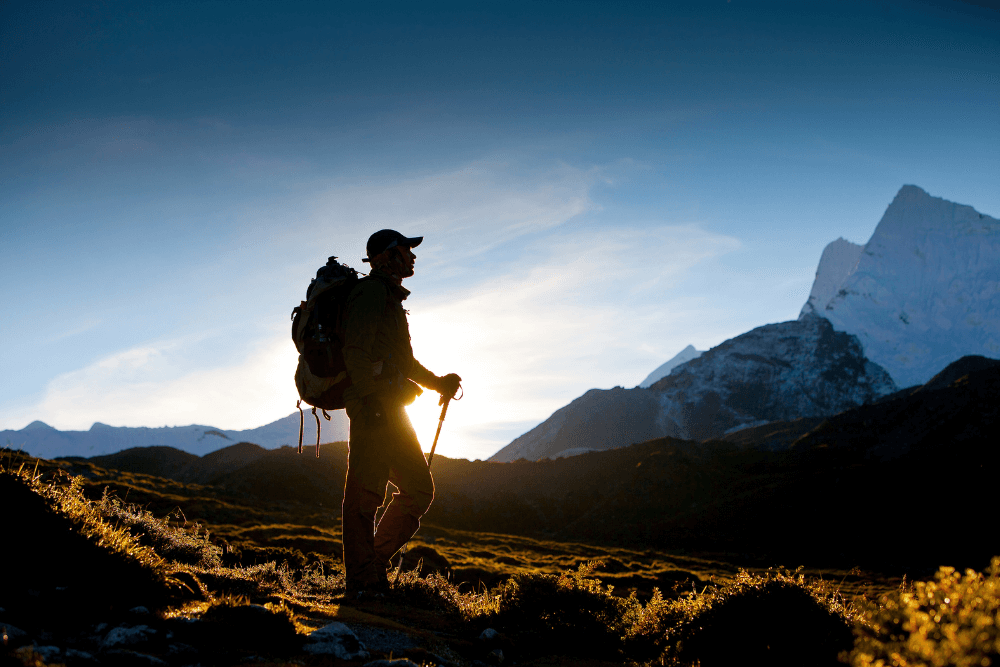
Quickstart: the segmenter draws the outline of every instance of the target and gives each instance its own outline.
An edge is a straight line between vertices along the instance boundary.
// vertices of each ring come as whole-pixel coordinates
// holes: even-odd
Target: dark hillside
[[[201,457],[182,470],[179,478],[185,481],[201,483],[209,483],[219,477],[237,470],[263,457],[269,451],[258,445],[247,442],[242,442],[214,451]]]
[[[966,357],[951,365],[922,387],[894,401],[856,408],[830,418],[795,442],[793,447],[797,449],[827,447],[863,452],[866,458],[891,459],[902,457],[911,452],[923,455],[968,455],[976,458],[992,456],[1000,421],[1000,362],[980,357]]]
[[[777,421],[755,427],[746,428],[723,436],[720,440],[744,447],[753,447],[761,449],[774,450],[786,449],[801,436],[807,433],[824,421],[824,417],[804,417],[790,421]]]
[[[981,371],[1000,368],[1000,361],[977,355],[968,355],[949,365],[917,390],[928,391],[946,388],[954,384],[954,382],[967,375]]]
[[[273,450],[264,450],[263,455],[240,468],[213,478],[212,484],[231,493],[245,497],[259,497],[271,500],[300,502],[339,510],[343,494],[343,487],[346,474],[347,450],[346,443],[333,443],[322,446],[321,458],[315,458],[312,446],[299,455],[294,447],[283,447]]]
[[[173,478],[179,475],[190,465],[200,460],[198,456],[172,447],[162,446],[152,447],[133,447],[113,454],[91,457],[89,460],[102,467],[137,473],[147,474]]]

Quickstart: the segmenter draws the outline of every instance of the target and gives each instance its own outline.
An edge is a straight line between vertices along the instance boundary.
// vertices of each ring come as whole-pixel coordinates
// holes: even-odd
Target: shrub
[[[793,665],[838,665],[838,654],[851,649],[853,643],[852,624],[854,609],[846,604],[838,592],[822,581],[807,582],[802,574],[772,569],[761,575],[740,570],[734,581],[723,586],[712,586],[702,595],[690,594],[666,606],[660,615],[667,626],[665,658],[675,664],[689,664],[699,662],[702,666],[742,664]]]
[[[478,609],[473,612],[481,621],[500,628],[513,639],[520,650],[530,653],[555,653],[594,657],[614,657],[620,655],[635,607],[641,606],[636,597],[622,598],[614,596],[612,587],[604,587],[598,579],[592,577],[594,569],[602,565],[601,561],[591,561],[560,575],[517,573],[499,586],[493,594],[482,597]]]
[[[478,597],[474,595],[463,595],[447,578],[434,571],[422,579],[419,575],[420,567],[411,570],[401,572],[392,589],[392,599],[402,601],[409,605],[437,612],[443,616],[459,620],[468,617],[462,613],[474,608]]]
[[[940,567],[932,581],[915,583],[883,596],[876,602],[868,602],[862,611],[856,646],[849,659],[853,667],[925,667],[951,665],[962,667],[1000,665],[1000,557],[994,557],[985,575],[969,569],[963,576],[950,567]]]

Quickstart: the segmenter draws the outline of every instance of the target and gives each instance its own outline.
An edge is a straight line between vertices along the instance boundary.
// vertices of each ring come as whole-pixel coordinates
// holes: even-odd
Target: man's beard
[[[414,275],[414,269],[409,261],[397,252],[392,254],[386,268],[389,273],[401,279],[407,278]]]

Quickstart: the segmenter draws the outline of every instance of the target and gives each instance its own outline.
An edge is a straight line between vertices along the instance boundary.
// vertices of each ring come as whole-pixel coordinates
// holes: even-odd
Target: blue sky
[[[1000,16],[995,3],[917,0],[878,2],[733,2],[309,3],[4,3],[0,8],[0,290],[4,312],[0,332],[0,428],[20,428],[36,418],[62,429],[86,429],[93,423],[154,426],[196,423],[246,429],[283,417],[294,408],[294,350],[288,336],[288,315],[317,267],[333,254],[361,270],[366,236],[384,226],[423,236],[409,303],[416,356],[434,371],[462,373],[469,396],[452,410],[439,450],[446,455],[484,458],[590,387],[632,386],[689,343],[702,350],[761,324],[794,318],[805,301],[822,248],[838,236],[864,243],[900,186],[910,183],[993,216],[1000,214]],[[431,439],[437,406],[424,397],[412,409],[421,437]]]

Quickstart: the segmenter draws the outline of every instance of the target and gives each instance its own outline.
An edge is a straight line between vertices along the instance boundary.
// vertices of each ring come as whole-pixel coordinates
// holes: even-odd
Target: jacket
[[[395,282],[388,274],[375,268],[367,278],[362,279],[349,295],[346,307],[346,321],[343,357],[353,385],[344,392],[345,401],[351,402],[372,394],[387,395],[399,390],[399,375],[424,386],[431,386],[437,377],[416,360],[413,355],[406,314],[401,304],[411,293]]]

